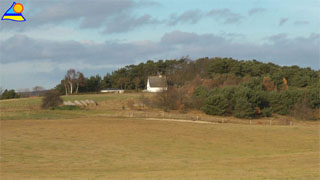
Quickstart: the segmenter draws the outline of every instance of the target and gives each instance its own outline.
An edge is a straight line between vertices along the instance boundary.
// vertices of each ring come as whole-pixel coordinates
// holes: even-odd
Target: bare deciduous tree
[[[84,73],[82,73],[78,71],[76,75],[76,95],[78,92],[79,86],[84,86],[85,82],[85,78],[83,74]]]
[[[19,90],[18,88],[16,92],[20,93],[25,92],[30,92],[30,89],[28,88],[20,88]]]
[[[38,91],[42,91],[46,89],[40,86],[36,86],[32,88],[32,90],[37,92]]]
[[[61,80],[61,84],[63,84],[63,87],[64,85],[66,95],[68,95],[68,86],[66,80],[64,79],[65,80]]]
[[[70,94],[73,94],[73,86],[76,80],[76,73],[75,69],[69,69],[67,72],[66,76],[65,74],[65,80],[68,85],[69,90]]]
[[[84,74],[80,72],[75,70],[76,69],[69,69],[66,74],[65,77],[65,78],[62,82],[66,90],[66,96],[68,93],[73,94],[74,90],[74,86],[75,88],[75,93],[78,93],[79,86],[83,86],[85,82],[84,83],[85,79]]]
[[[133,81],[134,81],[136,91],[137,90],[138,90],[140,82],[141,82],[141,78],[139,77],[135,77]]]
[[[119,87],[120,85],[121,89],[126,89],[127,87],[127,86],[129,79],[126,77],[120,77],[117,83]]]

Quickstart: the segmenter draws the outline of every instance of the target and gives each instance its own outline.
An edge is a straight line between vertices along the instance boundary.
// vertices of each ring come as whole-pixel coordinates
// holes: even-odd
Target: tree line
[[[282,90],[286,86],[291,87],[302,88],[309,87],[315,84],[319,81],[319,70],[317,71],[310,68],[302,68],[298,66],[279,66],[272,63],[264,63],[254,60],[246,61],[242,60],[240,61],[230,58],[218,58],[220,57],[210,58],[205,57],[193,61],[186,58],[167,60],[162,60],[156,61],[148,60],[147,62],[136,65],[129,65],[112,72],[113,73],[107,73],[102,78],[100,75],[85,77],[82,73],[72,69],[68,70],[63,80],[54,88],[63,94],[71,94],[81,92],[98,92],[102,89],[109,88],[116,88],[128,90],[138,90],[145,89],[148,76],[161,74],[167,76],[168,85],[180,87],[196,78],[198,76],[202,79],[215,79],[215,81],[221,81],[228,76],[234,76],[234,80],[255,78],[256,77],[263,77],[267,76],[274,85],[277,90]],[[228,81],[233,81],[229,77]]]
[[[185,59],[180,59],[178,60],[165,60],[167,61],[160,60],[156,62],[150,60],[145,63],[141,63],[137,65],[129,65],[112,72],[113,73],[107,73],[102,77],[98,75],[86,77],[80,72],[73,69],[69,69],[64,78],[61,82],[54,88],[62,94],[68,94],[94,92],[98,92],[103,89],[114,88],[128,90],[141,90],[146,88],[147,84],[147,80],[148,76],[161,74],[169,76],[177,71],[185,61]]]
[[[86,77],[83,74],[72,69],[68,71],[65,77],[56,88],[62,94],[72,94],[75,87],[75,93],[82,92],[98,92],[102,89],[109,88],[118,88],[128,90],[145,90],[148,76],[161,74],[166,76],[169,90],[158,94],[155,98],[152,106],[157,105],[165,110],[178,110],[185,111],[188,109],[198,109],[212,115],[231,115],[242,118],[254,118],[270,116],[274,113],[286,115],[295,113],[295,116],[303,115],[307,115],[309,119],[319,118],[320,99],[319,94],[320,85],[319,81],[320,71],[309,68],[302,68],[298,66],[281,66],[271,63],[265,63],[254,60],[247,61],[216,57],[212,58],[200,58],[193,61],[186,57],[180,59],[152,61],[152,60],[136,65],[129,65],[119,69],[102,77],[98,75],[94,76]]]
[[[179,59],[162,60],[156,61],[151,60],[135,65],[129,65],[119,69],[110,73],[106,73],[103,77],[99,75],[87,77],[82,73],[73,69],[68,70],[65,76],[55,88],[61,94],[68,94],[94,92],[98,92],[102,89],[111,88],[115,88],[138,91],[146,88],[148,76],[161,74],[166,76],[169,89],[168,91],[160,93],[155,99],[157,106],[166,110],[180,110],[183,112],[189,109],[198,109],[203,111],[208,114],[226,116],[231,115],[242,118],[256,118],[266,116],[270,116],[274,113],[286,115],[293,114],[296,116],[307,115],[309,119],[319,118],[320,98],[319,99],[320,84],[319,79],[320,71],[309,68],[304,68],[297,66],[281,66],[271,63],[265,63],[254,60],[238,60],[230,58],[222,58],[218,57],[210,58],[206,57],[195,60],[191,60],[186,57]]]

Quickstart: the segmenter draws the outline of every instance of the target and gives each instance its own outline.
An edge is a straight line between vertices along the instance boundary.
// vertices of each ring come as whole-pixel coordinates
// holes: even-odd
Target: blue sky
[[[194,59],[202,57],[230,57],[247,60],[254,59],[265,62],[271,62],[281,65],[297,65],[319,69],[320,12],[320,0],[301,1],[295,0],[172,0],[61,0],[26,0],[24,1],[15,1],[23,4],[25,8],[22,13],[28,21],[20,23],[7,21],[0,21],[0,87],[5,88],[12,88],[16,89],[29,88],[39,85],[52,89],[63,77],[68,68],[75,68],[83,72],[86,76],[99,74],[103,75],[125,65],[151,60],[179,58],[187,55]],[[13,1],[5,0],[0,0],[0,11],[1,15],[10,7]]]

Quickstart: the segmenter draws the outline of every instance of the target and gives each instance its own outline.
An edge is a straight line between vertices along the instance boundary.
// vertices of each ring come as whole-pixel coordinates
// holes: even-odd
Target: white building
[[[149,92],[160,92],[164,90],[167,90],[167,81],[165,76],[158,75],[160,76],[149,76],[148,79],[147,83],[147,87],[146,91]]]
[[[102,93],[117,93],[121,94],[124,93],[124,90],[120,89],[108,88],[110,89],[106,89],[99,91]]]

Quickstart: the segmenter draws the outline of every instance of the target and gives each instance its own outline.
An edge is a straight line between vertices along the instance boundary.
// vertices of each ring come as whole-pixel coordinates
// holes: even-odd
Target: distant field
[[[83,95],[61,96],[65,100],[71,101],[78,100],[84,100],[88,99],[98,102],[98,106],[93,107],[89,107],[79,110],[65,111],[67,110],[44,110],[40,108],[41,102],[41,97],[1,100],[0,103],[0,120],[45,119],[68,119],[90,117],[132,117],[139,117],[137,118],[146,117],[177,119],[202,120],[214,122],[218,122],[244,124],[249,124],[251,121],[243,119],[239,119],[232,117],[217,117],[206,115],[202,112],[191,112],[184,114],[176,111],[164,112],[159,109],[154,109],[146,107],[142,110],[132,109],[128,107],[127,102],[132,99],[135,103],[139,103],[139,98],[141,97],[141,93],[126,93],[124,94],[91,94]],[[271,118],[261,118],[252,120],[252,124],[269,125],[270,123],[274,125],[289,125],[291,121],[297,121],[293,118],[287,117],[276,116]],[[146,93],[145,96],[149,97],[155,95]],[[305,123],[302,121],[298,121],[294,123]],[[309,122],[306,124],[310,124],[313,122]],[[319,124],[317,121],[315,124]]]
[[[0,129],[1,142],[0,151],[0,180],[16,180],[25,179],[30,180],[73,179],[77,180],[132,179],[163,179],[167,180],[186,179],[199,179],[203,180],[220,179],[224,180],[235,179],[251,180],[262,179],[294,179],[311,180],[320,179],[319,123],[301,123],[297,122],[292,126],[275,125],[271,126],[264,125],[218,124],[202,124],[183,122],[153,121],[147,118],[130,118],[120,117],[121,113],[127,113],[122,108],[126,103],[128,99],[138,99],[140,94],[124,94],[122,95],[87,95],[62,97],[69,100],[74,99],[93,99],[101,103],[98,107],[72,111],[43,110],[39,109],[41,98],[34,98],[0,101],[1,114]],[[107,117],[112,113],[120,115],[118,117]]]
[[[97,114],[106,112],[113,113],[117,110],[121,110],[122,106],[127,104],[125,103],[130,99],[138,99],[140,96],[140,94],[129,93],[131,94],[123,94],[119,95],[113,94],[96,94],[84,95],[66,96],[62,96],[63,99],[72,101],[77,100],[87,100],[85,99],[93,100],[99,103],[101,106],[94,108],[88,108],[84,110],[73,111],[55,110],[56,111],[48,110],[44,110],[40,108],[41,102],[41,97],[25,98],[17,99],[1,100],[0,103],[1,116],[0,117],[3,120],[10,120],[33,119],[55,119],[72,118],[93,116]],[[102,106],[106,108],[98,108]]]

